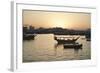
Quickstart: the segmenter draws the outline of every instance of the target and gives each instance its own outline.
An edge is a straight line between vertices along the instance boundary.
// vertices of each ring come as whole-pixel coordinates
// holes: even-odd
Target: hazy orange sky
[[[91,26],[91,14],[87,13],[81,13],[67,12],[57,12],[43,11],[38,11],[24,10],[23,13],[23,25],[31,25],[35,27],[36,28],[42,27],[46,28],[59,27],[71,29],[87,29],[91,27],[90,24]]]

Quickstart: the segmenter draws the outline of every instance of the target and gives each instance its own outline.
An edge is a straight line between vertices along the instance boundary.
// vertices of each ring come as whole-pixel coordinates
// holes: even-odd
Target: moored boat
[[[77,49],[82,48],[82,44],[76,43],[74,44],[64,44],[64,48],[66,49],[67,48],[73,48]]]
[[[23,36],[23,40],[34,40],[35,35],[33,34],[24,34]]]
[[[76,37],[58,37],[60,38],[56,37],[55,36],[55,40],[59,41],[58,42],[58,44],[62,44],[71,43],[75,43],[77,39],[78,41],[79,37],[74,38]]]

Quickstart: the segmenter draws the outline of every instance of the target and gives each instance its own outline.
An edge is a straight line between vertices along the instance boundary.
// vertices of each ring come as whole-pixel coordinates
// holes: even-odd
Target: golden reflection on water
[[[81,39],[84,38],[84,36],[80,36],[80,38],[76,41],[78,42],[83,44],[83,45],[82,49],[64,49],[63,44],[59,45],[57,45],[57,41],[55,40],[54,39],[54,35],[52,34],[38,34],[36,35],[34,40],[24,41],[23,42],[23,62],[27,62],[42,61],[57,61],[72,60],[90,59],[91,57],[91,51],[90,42],[88,41],[85,40],[87,39]]]

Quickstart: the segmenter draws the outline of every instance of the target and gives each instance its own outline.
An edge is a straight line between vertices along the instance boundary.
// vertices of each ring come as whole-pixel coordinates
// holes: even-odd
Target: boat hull
[[[77,49],[82,48],[82,44],[64,44],[64,46],[65,50],[67,48],[73,48]]]
[[[57,40],[58,42],[58,44],[64,44],[69,43],[67,44],[71,43],[75,43],[76,40]]]
[[[34,40],[34,35],[23,35],[23,40]]]

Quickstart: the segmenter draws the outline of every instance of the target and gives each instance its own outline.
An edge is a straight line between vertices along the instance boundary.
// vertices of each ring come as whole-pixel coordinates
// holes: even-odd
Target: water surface
[[[74,37],[80,36],[78,37],[80,37],[76,42],[83,44],[82,49],[77,49],[71,48],[73,49],[69,48],[64,48],[63,44],[61,44],[57,45],[58,42],[55,40],[54,39],[54,35],[52,34],[38,34],[36,35],[34,40],[27,40],[23,41],[23,62],[28,62],[43,61],[60,61],[75,60],[80,60],[91,59],[91,43],[90,41],[86,41],[86,40],[85,36],[76,35],[73,36]],[[68,36],[69,38],[69,36],[73,37],[71,36],[73,35],[56,35],[57,37],[61,36],[65,37],[63,36]]]

